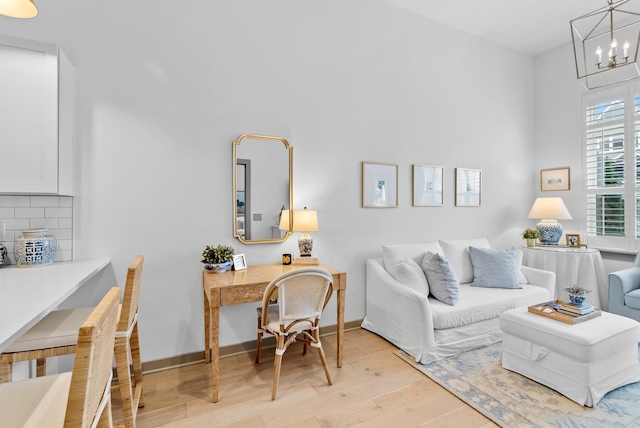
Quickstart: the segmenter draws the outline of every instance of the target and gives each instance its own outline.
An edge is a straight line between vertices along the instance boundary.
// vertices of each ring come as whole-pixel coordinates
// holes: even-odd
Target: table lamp
[[[536,199],[529,213],[528,218],[540,219],[541,221],[535,226],[540,233],[540,243],[544,245],[557,245],[560,238],[563,232],[563,228],[561,224],[557,222],[557,219],[572,219],[572,218],[561,197],[542,197]]]
[[[317,212],[314,210],[308,210],[306,206],[303,211],[297,210],[293,212],[293,232],[302,232],[302,233],[298,241],[298,245],[301,257],[310,257],[311,255],[313,245],[313,241],[308,232],[318,232],[318,227]]]

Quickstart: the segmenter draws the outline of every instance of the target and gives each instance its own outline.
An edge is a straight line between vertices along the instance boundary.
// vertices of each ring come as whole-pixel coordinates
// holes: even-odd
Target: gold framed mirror
[[[293,205],[293,148],[285,138],[252,134],[241,134],[233,143],[233,229],[234,237],[247,244],[284,242],[291,234],[293,219],[289,219],[288,230],[280,230],[280,220],[283,210],[290,210]]]

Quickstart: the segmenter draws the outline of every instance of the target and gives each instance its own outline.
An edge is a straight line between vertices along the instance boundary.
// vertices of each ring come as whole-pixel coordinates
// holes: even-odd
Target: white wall
[[[0,31],[9,35],[60,44],[76,68],[77,195],[74,202],[74,258],[110,256],[121,286],[128,265],[138,253],[146,256],[140,307],[142,360],[147,361],[203,350],[202,290],[199,257],[205,244],[230,244],[252,264],[279,262],[282,253],[297,253],[297,235],[282,244],[245,246],[232,238],[232,140],[244,132],[283,136],[294,146],[294,209],[307,206],[318,211],[320,231],[314,234],[314,250],[324,262],[348,272],[346,321],[359,320],[364,316],[365,259],[381,255],[380,244],[485,236],[498,245],[521,245],[520,230],[535,223],[525,218],[533,200],[538,165],[534,161],[534,59],[467,35],[378,0],[304,2],[292,0],[257,0],[169,2],[138,0],[124,8],[112,2],[40,1],[38,18],[26,21],[0,17]],[[399,208],[361,209],[361,161],[391,162],[399,164]],[[445,204],[444,208],[411,207],[411,164],[445,165]],[[227,345],[255,339],[255,303],[221,310],[221,345]],[[476,208],[454,207],[454,171],[457,166],[483,170],[482,207]],[[334,324],[335,308],[331,303],[322,324]]]

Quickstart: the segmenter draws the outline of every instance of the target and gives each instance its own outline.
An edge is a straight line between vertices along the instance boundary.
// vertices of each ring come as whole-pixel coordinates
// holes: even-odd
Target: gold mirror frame
[[[281,137],[268,136],[253,134],[243,134],[233,141],[233,220],[233,235],[241,242],[247,244],[272,243],[285,242],[292,233],[292,225],[293,219],[290,215],[289,222],[289,227],[282,238],[266,239],[251,239],[247,240],[239,231],[238,224],[238,205],[237,200],[238,191],[237,187],[238,167],[238,148],[244,139],[277,141],[282,142],[289,155],[289,207],[284,209],[292,209],[293,205],[293,146],[290,145],[287,140]]]

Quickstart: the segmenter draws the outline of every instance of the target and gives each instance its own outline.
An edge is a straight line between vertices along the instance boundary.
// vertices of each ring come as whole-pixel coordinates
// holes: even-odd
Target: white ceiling
[[[439,0],[386,0],[387,2],[401,7],[452,27],[522,52],[534,56],[571,41],[570,20],[606,6],[607,0]],[[628,10],[638,10],[638,0],[631,0],[624,8]]]

